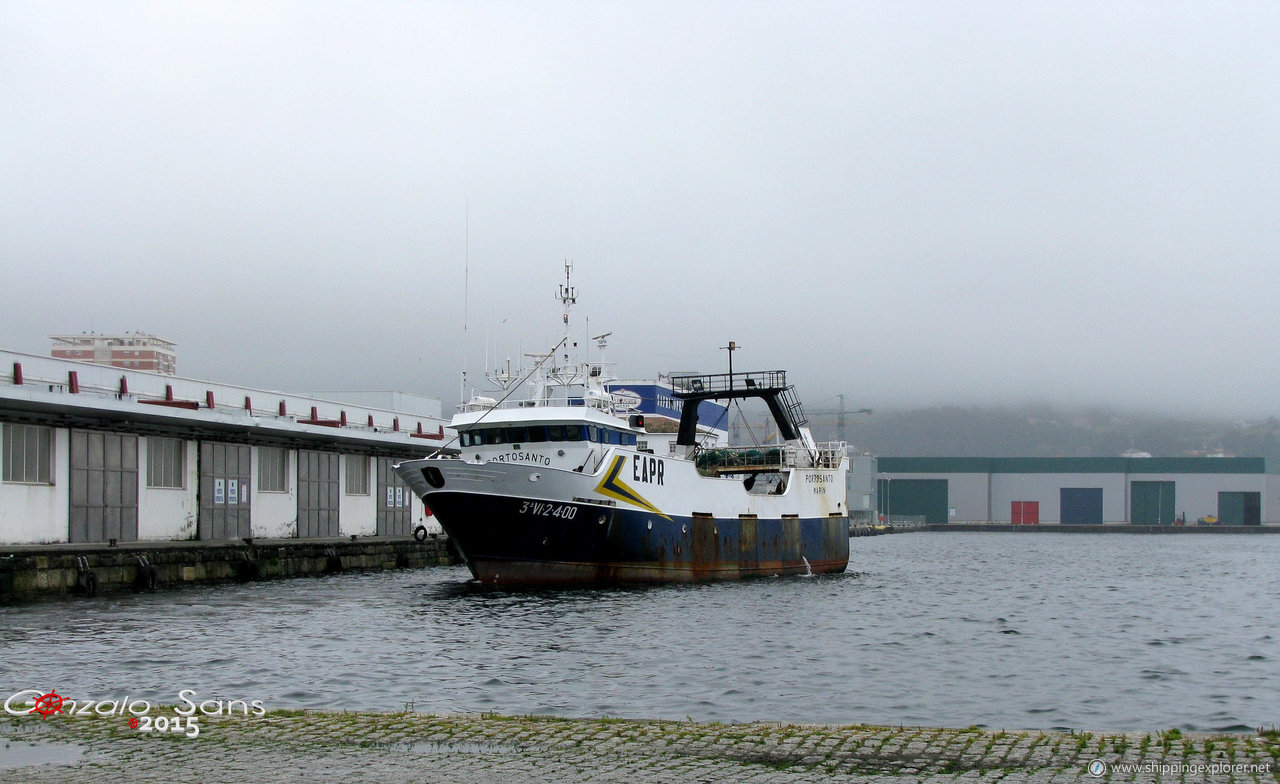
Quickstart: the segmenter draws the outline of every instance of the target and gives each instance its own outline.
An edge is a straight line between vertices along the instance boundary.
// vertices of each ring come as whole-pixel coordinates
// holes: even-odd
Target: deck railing
[[[700,394],[750,389],[766,389],[779,390],[787,387],[785,371],[776,370],[738,373],[677,375],[671,376],[671,384],[676,395]]]
[[[711,473],[748,473],[783,470],[793,468],[819,468],[834,469],[839,468],[846,455],[848,445],[844,442],[823,442],[816,445],[816,452],[800,445],[794,444],[766,446],[746,446],[718,447],[699,451],[694,458],[699,470]]]

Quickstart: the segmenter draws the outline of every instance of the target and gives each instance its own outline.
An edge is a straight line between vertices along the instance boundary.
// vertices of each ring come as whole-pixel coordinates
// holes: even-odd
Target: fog
[[[607,355],[627,377],[724,366],[727,340],[739,343],[735,369],[786,368],[807,401],[843,394],[851,408],[1042,401],[1244,416],[1273,415],[1280,395],[1280,308],[1280,5],[1271,2],[627,3],[575,3],[51,3],[0,2],[0,255],[4,284],[0,348],[47,355],[49,334],[138,330],[178,342],[178,374],[278,389],[395,389],[457,400],[459,370],[549,347],[557,337],[563,260],[573,259],[580,336],[613,331]]]

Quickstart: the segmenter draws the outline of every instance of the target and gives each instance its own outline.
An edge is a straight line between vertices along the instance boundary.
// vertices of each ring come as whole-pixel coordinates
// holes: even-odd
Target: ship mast
[[[582,382],[579,370],[570,359],[576,352],[576,344],[571,337],[570,311],[577,298],[576,287],[571,284],[572,261],[565,259],[565,282],[559,286],[556,297],[562,305],[563,338],[560,345],[564,350],[550,368],[550,374],[557,383],[565,387]]]
[[[571,308],[576,302],[576,289],[570,282],[572,262],[566,259],[564,263],[565,271],[565,282],[559,286],[557,297],[562,302],[563,312],[562,319],[564,330],[564,340],[563,345],[565,349],[563,367],[569,366],[570,329],[570,322],[569,313]]]

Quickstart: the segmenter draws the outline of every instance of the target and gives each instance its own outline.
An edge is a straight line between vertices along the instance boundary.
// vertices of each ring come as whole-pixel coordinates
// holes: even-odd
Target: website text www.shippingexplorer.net
[[[1096,778],[1102,778],[1108,774],[1117,775],[1150,774],[1159,775],[1162,779],[1172,777],[1216,775],[1270,775],[1272,768],[1270,762],[1235,763],[1226,760],[1200,763],[1181,763],[1152,761],[1128,763],[1110,762],[1095,759],[1087,765],[1088,774]]]

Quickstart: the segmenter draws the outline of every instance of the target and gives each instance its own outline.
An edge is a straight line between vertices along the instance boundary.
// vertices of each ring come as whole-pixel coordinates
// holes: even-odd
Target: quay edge
[[[1141,732],[1053,732],[901,726],[741,723],[524,716],[276,710],[269,707],[265,716],[200,716],[198,739],[171,739],[130,729],[117,717],[17,717],[0,726],[0,741],[14,745],[75,747],[76,757],[62,764],[34,764],[12,770],[25,781],[92,782],[126,769],[135,780],[166,781],[185,771],[217,771],[219,780],[249,780],[264,784],[338,775],[345,780],[394,784],[419,781],[541,783],[546,782],[742,782],[943,782],[1000,780],[1003,784],[1043,784],[1047,782],[1272,781],[1280,756],[1280,739],[1275,730],[1230,735],[1187,733],[1172,729]]]
[[[942,524],[926,524],[916,529],[927,532],[999,532],[1024,533],[1131,534],[1280,534],[1280,525],[1236,526],[1193,526],[1126,524],[1057,524],[961,523],[946,523]]]
[[[439,535],[420,542],[412,537],[390,537],[307,539],[257,539],[211,542],[188,541],[132,542],[113,547],[107,544],[0,545],[0,604],[40,599],[162,589],[188,584],[259,580],[327,574],[341,571],[399,569],[458,563],[446,536]]]

